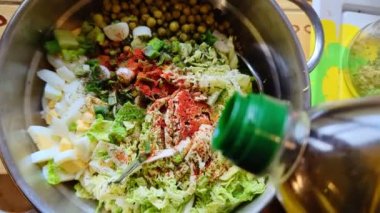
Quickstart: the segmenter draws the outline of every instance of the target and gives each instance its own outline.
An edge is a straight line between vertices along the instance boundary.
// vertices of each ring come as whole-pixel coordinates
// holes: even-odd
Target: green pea
[[[152,28],[156,26],[157,22],[156,19],[152,18],[154,17],[149,17],[146,22],[148,27]]]
[[[137,27],[137,23],[135,22],[129,22],[128,24],[130,29],[132,30]]]
[[[208,15],[205,19],[205,21],[207,25],[211,25],[214,24],[215,21],[213,15]]]
[[[201,23],[202,21],[202,17],[199,15],[195,15],[195,22],[197,23]]]
[[[191,23],[195,23],[195,16],[193,15],[191,15],[187,17],[188,22]]]
[[[122,1],[121,6],[123,10],[127,10],[129,7],[129,6],[127,2],[123,2]]]
[[[158,19],[162,18],[163,17],[163,13],[159,10],[155,10],[153,13],[153,16]]]
[[[145,22],[151,17],[147,14],[143,14],[141,17],[141,20]]]
[[[180,40],[184,42],[188,40],[189,38],[189,36],[187,34],[183,33],[182,32],[179,36]]]
[[[140,7],[140,13],[143,15],[147,15],[149,11],[148,7],[144,6]]]
[[[208,4],[202,4],[200,7],[200,12],[203,14],[208,14],[211,8],[212,7]]]
[[[173,19],[172,14],[170,13],[166,13],[165,16],[165,20],[170,21]]]
[[[191,31],[191,28],[189,24],[185,24],[181,26],[183,27],[181,28],[183,32],[187,33]]]
[[[162,27],[160,27],[160,29],[159,27],[157,31],[159,36],[162,37],[166,36],[166,29]]]
[[[172,21],[169,25],[169,27],[170,31],[175,32],[179,30],[179,25],[177,21]]]
[[[183,10],[183,14],[187,16],[191,14],[191,10],[190,7],[185,7]]]
[[[176,19],[178,19],[181,15],[180,11],[178,10],[174,10],[172,14],[172,17]]]
[[[180,24],[185,24],[187,20],[185,15],[181,15],[179,19]]]
[[[157,24],[159,25],[163,25],[164,21],[163,23],[163,19],[157,19]]]
[[[112,8],[112,12],[116,14],[120,12],[121,10],[121,6],[119,5],[113,5]]]
[[[199,33],[195,33],[194,32],[193,37],[195,40],[199,40],[200,38],[201,37]]]
[[[183,5],[180,3],[175,3],[174,5],[174,9],[177,10],[181,11],[183,9]]]
[[[207,29],[206,26],[202,25],[200,25],[199,27],[198,25],[197,31],[200,33],[205,33]]]
[[[192,5],[196,5],[197,4],[197,0],[189,0],[189,4]]]

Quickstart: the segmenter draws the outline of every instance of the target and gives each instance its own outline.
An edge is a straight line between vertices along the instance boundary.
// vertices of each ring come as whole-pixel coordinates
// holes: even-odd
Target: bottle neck
[[[288,103],[263,95],[257,95],[251,94],[247,96],[242,96],[236,93],[227,104],[218,123],[213,136],[213,145],[214,149],[220,150],[225,156],[241,167],[255,174],[268,174],[269,171],[278,180],[285,175],[290,172],[304,150],[304,144],[309,133],[309,123],[306,113],[292,112]]]
[[[304,153],[306,149],[309,136],[310,132],[310,121],[306,112],[300,111],[302,112],[293,112],[288,120],[286,129],[287,133],[285,137],[282,142],[282,145],[276,156],[270,165],[265,172],[271,174],[272,180],[276,183],[281,183],[288,179],[301,160]]]

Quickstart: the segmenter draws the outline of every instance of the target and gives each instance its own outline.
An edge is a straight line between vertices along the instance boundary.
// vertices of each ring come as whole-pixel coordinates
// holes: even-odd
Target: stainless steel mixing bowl
[[[41,48],[46,33],[54,27],[62,27],[71,28],[75,27],[87,12],[98,5],[100,1],[82,0],[56,0],[52,1],[38,0],[25,0],[10,23],[2,38],[0,45],[0,111],[1,139],[0,148],[1,154],[9,172],[23,192],[38,210],[45,212],[80,212],[93,211],[94,203],[83,200],[76,197],[70,184],[63,184],[53,187],[46,183],[41,174],[41,169],[36,165],[32,164],[29,158],[30,154],[37,149],[25,131],[29,125],[43,123],[40,117],[42,88],[42,82],[35,77],[36,70],[47,65]],[[292,0],[312,16],[312,21],[316,23],[317,47],[310,63],[306,64],[300,45],[290,24],[281,10],[274,0],[211,0],[213,4],[228,14],[242,44],[240,53],[258,74],[265,93],[290,101],[295,108],[308,108],[310,104],[310,96],[308,70],[313,68],[318,60],[323,46],[321,26],[315,14],[306,1],[298,0]],[[270,185],[268,190],[256,200],[239,210],[247,212],[255,212],[260,210],[273,198],[275,189]]]

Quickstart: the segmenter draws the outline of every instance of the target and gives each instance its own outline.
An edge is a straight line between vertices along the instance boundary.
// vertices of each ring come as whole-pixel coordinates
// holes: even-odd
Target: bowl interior
[[[45,59],[42,49],[43,41],[53,28],[60,27],[71,29],[78,27],[83,19],[89,12],[99,7],[100,1],[82,0],[59,0],[52,2],[33,0],[26,0],[12,20],[1,41],[0,56],[0,64],[2,76],[0,80],[1,120],[1,137],[0,150],[10,173],[22,190],[34,205],[41,211],[76,212],[92,212],[95,207],[95,203],[80,199],[75,196],[71,182],[54,187],[50,186],[42,177],[40,168],[30,162],[29,155],[37,149],[25,131],[30,124],[43,124],[40,114],[43,83],[36,76],[36,72],[41,68],[49,67]],[[309,106],[308,80],[305,63],[300,46],[291,30],[290,26],[276,4],[270,1],[226,1],[213,0],[212,3],[229,17],[238,35],[240,46],[238,47],[239,53],[255,72],[262,83],[263,92],[276,97],[290,101],[295,108],[304,108]],[[243,207],[241,211],[250,212],[261,209],[274,195],[274,188],[270,185],[267,191],[253,202]],[[268,12],[272,16],[267,16]]]

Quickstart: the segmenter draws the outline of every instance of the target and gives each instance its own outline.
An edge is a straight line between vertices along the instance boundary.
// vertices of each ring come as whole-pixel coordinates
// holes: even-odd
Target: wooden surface
[[[292,24],[294,29],[303,48],[305,56],[308,57],[310,56],[310,40],[311,30],[312,28],[309,20],[305,13],[301,10],[295,5],[289,1],[287,0],[277,0],[280,6],[284,9],[285,13]],[[307,1],[311,4],[310,0]]]
[[[6,175],[0,175],[0,212],[4,211],[7,212],[26,212],[32,209],[33,208],[29,202],[28,202],[24,196],[14,184],[10,176]]]

